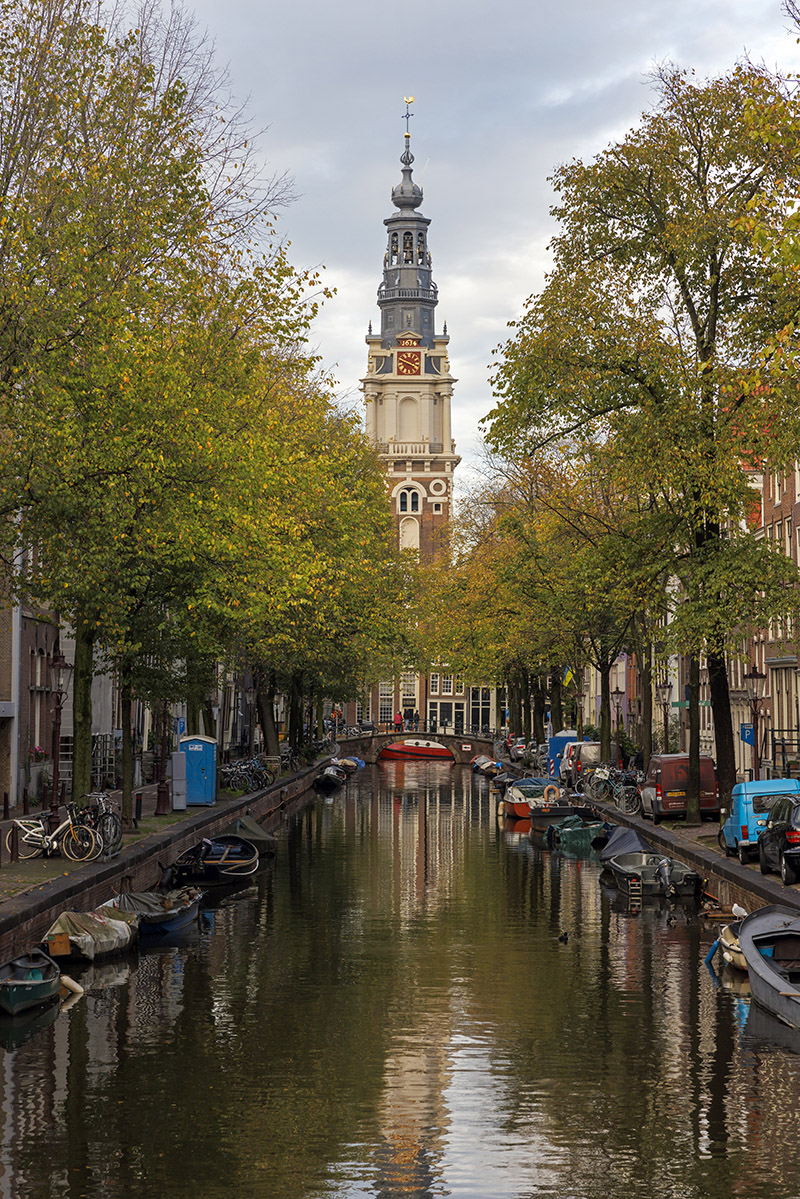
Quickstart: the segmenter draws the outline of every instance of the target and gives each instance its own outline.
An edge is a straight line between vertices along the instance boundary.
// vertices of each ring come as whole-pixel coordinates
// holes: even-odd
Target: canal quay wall
[[[704,823],[698,826],[676,825],[672,830],[639,817],[622,814],[612,805],[599,803],[593,805],[602,819],[633,828],[650,843],[674,857],[692,866],[706,881],[706,889],[724,909],[730,909],[733,903],[739,903],[750,911],[767,905],[778,904],[800,911],[800,886],[785,886],[777,875],[762,875],[758,864],[745,866],[736,858],[724,856],[716,844],[718,828],[717,823]]]
[[[212,837],[240,816],[249,813],[268,831],[275,831],[291,813],[307,804],[311,782],[321,770],[318,763],[261,791],[229,801],[225,800],[195,813],[188,809],[186,819],[145,837],[138,843],[124,847],[118,856],[110,860],[99,859],[74,868],[64,875],[31,888],[3,901],[0,907],[0,962],[8,960],[39,942],[58,915],[65,910],[91,910],[121,891],[150,889],[160,881],[163,868],[204,837]]]

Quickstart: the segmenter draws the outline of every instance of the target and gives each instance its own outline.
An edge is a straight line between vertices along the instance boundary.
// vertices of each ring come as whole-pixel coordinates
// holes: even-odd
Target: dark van
[[[645,780],[641,787],[642,815],[652,817],[655,824],[665,817],[685,816],[689,769],[689,754],[658,754],[651,757]],[[700,809],[702,817],[719,817],[719,805],[717,784],[714,763],[711,757],[700,755]]]

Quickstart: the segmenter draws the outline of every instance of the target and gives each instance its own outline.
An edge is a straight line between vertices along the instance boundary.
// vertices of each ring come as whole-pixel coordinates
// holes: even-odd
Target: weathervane
[[[406,111],[402,118],[406,123],[406,131],[404,135],[405,143],[405,147],[404,152],[400,158],[401,163],[406,167],[410,167],[414,160],[414,156],[410,153],[410,139],[409,122],[413,115],[408,106],[414,102],[414,96],[408,96],[403,99],[406,104]]]

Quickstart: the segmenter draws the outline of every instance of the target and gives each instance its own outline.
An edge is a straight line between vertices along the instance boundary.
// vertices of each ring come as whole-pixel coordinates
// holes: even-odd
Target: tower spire
[[[409,122],[414,114],[410,110],[409,105],[414,103],[414,96],[403,97],[406,105],[406,111],[402,118],[406,124],[406,131],[404,135],[404,150],[400,160],[406,168],[410,168],[414,160],[414,157],[410,149],[410,137]]]

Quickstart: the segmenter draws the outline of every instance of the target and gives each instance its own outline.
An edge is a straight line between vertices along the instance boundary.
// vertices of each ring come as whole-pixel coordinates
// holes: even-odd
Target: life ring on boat
[[[560,788],[554,784],[550,784],[545,787],[543,794],[543,800],[547,803],[551,803],[557,801],[560,796]]]

